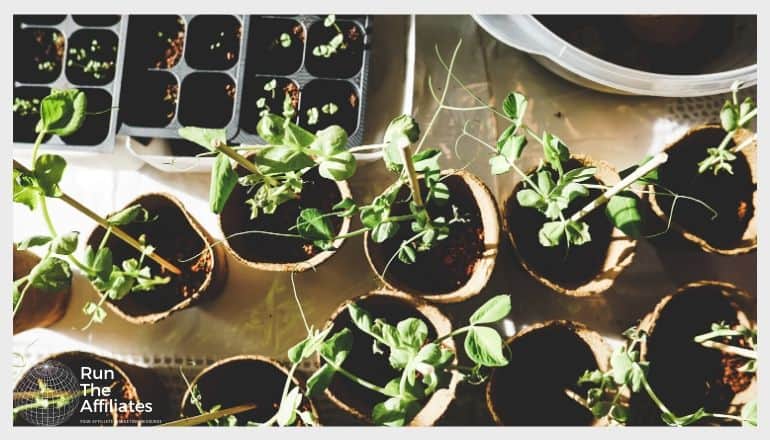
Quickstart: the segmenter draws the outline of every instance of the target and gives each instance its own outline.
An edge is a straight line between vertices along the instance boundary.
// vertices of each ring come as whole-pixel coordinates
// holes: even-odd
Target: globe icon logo
[[[29,423],[38,426],[57,426],[69,420],[77,409],[81,399],[80,387],[77,378],[70,368],[62,363],[54,360],[48,360],[31,368],[19,382],[14,390],[14,414],[19,416]]]

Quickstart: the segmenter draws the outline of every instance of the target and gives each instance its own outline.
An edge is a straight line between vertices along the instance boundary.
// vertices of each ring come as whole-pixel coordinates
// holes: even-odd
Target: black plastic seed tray
[[[121,133],[139,137],[178,138],[178,127],[190,125],[226,129],[232,143],[257,143],[256,124],[263,109],[281,115],[285,94],[290,94],[296,113],[295,122],[313,131],[338,123],[348,131],[351,146],[360,143],[363,134],[370,37],[370,16],[339,16],[336,20],[347,47],[328,57],[313,55],[313,49],[330,41],[337,32],[336,27],[324,27],[325,16],[158,16],[132,15],[129,19],[121,112]]]
[[[121,84],[121,76],[123,61],[121,44],[125,30],[125,17],[118,15],[13,15],[14,35],[13,73],[14,85],[13,139],[15,147],[30,148],[37,137],[35,127],[39,118],[39,100],[48,95],[51,88],[79,88],[87,94],[89,115],[81,129],[70,137],[47,136],[44,140],[44,148],[106,152],[113,149],[119,113],[110,109],[118,106]]]

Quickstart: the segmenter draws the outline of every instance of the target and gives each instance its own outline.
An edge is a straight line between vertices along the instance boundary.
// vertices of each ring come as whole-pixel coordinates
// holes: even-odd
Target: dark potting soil
[[[673,220],[688,231],[702,238],[715,248],[730,249],[738,245],[755,211],[752,198],[757,186],[753,183],[748,163],[744,155],[738,153],[736,161],[731,162],[734,173],[721,172],[715,176],[711,170],[702,174],[698,173],[698,163],[707,156],[706,148],[718,146],[726,133],[720,128],[713,127],[696,131],[684,138],[667,150],[669,157],[668,161],[659,168],[660,183],[674,192],[696,198],[706,203],[718,212],[718,216],[712,220],[712,213],[701,205],[691,201],[683,200],[678,201],[675,207]],[[657,196],[657,201],[665,213],[670,216],[673,197]],[[735,145],[730,141],[728,149]]]
[[[111,116],[111,112],[116,110],[111,110],[112,104],[112,96],[107,91],[97,88],[81,88],[87,99],[87,110],[90,114],[87,115],[81,127],[76,132],[69,136],[60,137],[65,144],[72,145],[95,145],[99,144],[106,139],[109,134],[109,128]]]
[[[168,72],[156,71],[136,73],[129,79],[124,79],[123,90],[121,94],[120,117],[123,122],[130,125],[146,127],[165,127],[172,121],[177,111],[178,93],[179,87],[175,76]]]
[[[316,208],[325,213],[331,212],[332,206],[342,200],[338,187],[334,181],[320,177],[316,167],[303,174],[303,188],[299,198],[281,204],[272,215],[261,213],[256,219],[250,220],[250,207],[244,202],[252,196],[245,187],[237,185],[226,204],[221,215],[222,230],[225,236],[246,231],[267,231],[279,233],[297,234],[294,230],[289,229],[295,225],[300,211],[307,208]],[[312,243],[298,238],[278,237],[255,233],[229,238],[228,243],[237,254],[249,261],[271,263],[294,263],[307,260],[320,252]],[[343,221],[337,217],[330,217],[333,229],[338,234]],[[239,174],[244,172],[239,166]]]
[[[737,325],[737,314],[735,308],[719,286],[705,285],[687,290],[674,296],[662,310],[652,331],[647,340],[647,359],[650,363],[648,379],[654,391],[670,410],[678,415],[689,414],[702,407],[711,412],[724,412],[735,393],[731,386],[745,379],[731,379],[727,385],[723,379],[727,371],[723,362],[723,354],[718,350],[704,347],[693,341],[693,337],[710,331],[712,323],[723,321],[729,325]],[[634,424],[662,424],[657,409],[645,394],[635,395],[631,403],[634,409],[630,421]]]
[[[292,97],[292,105],[296,111],[299,106],[299,98],[300,92],[297,83],[288,78],[278,77],[257,76],[257,77],[249,79],[244,82],[244,91],[242,99],[240,122],[240,127],[245,131],[252,134],[257,134],[256,127],[260,117],[260,113],[266,109],[275,114],[281,114],[283,110],[283,103],[287,93]],[[277,82],[274,91],[266,91],[264,86],[274,79]],[[260,98],[264,98],[265,104],[262,108],[257,107],[257,102]],[[292,119],[293,123],[297,121],[297,115]]]
[[[320,130],[332,125],[338,125],[345,129],[349,136],[355,132],[358,126],[359,104],[359,97],[355,87],[347,81],[331,80],[314,80],[302,87],[301,107],[299,113],[299,124],[312,132]],[[315,107],[318,112],[318,119],[316,123],[311,125],[309,121],[308,110]],[[334,114],[323,112],[323,106],[330,103],[336,104],[337,110]]]
[[[363,64],[364,34],[361,28],[355,23],[350,21],[338,20],[336,24],[342,31],[346,48],[339,48],[336,53],[327,58],[320,56],[312,55],[315,47],[328,44],[333,37],[338,33],[335,27],[324,27],[323,19],[314,23],[309,27],[307,43],[305,53],[305,64],[308,71],[314,76],[330,78],[351,78],[359,72]]]
[[[156,253],[177,266],[182,272],[180,277],[168,272],[149,258],[145,258],[145,265],[149,266],[153,275],[167,276],[171,278],[169,283],[158,286],[151,292],[133,292],[112,303],[129,316],[139,316],[166,311],[199,291],[207,276],[213,269],[212,257],[209,252],[204,252],[192,261],[180,262],[200,253],[206,248],[206,242],[193,228],[178,207],[163,197],[155,195],[142,197],[138,202],[153,215],[158,217],[155,221],[148,223],[133,223],[121,227],[126,233],[136,238],[145,233],[147,243],[155,247]],[[111,234],[107,245],[112,251],[114,264],[119,266],[122,261],[132,258],[139,258],[139,252]],[[97,228],[87,242],[96,250],[106,230],[102,228]]]
[[[477,262],[484,252],[484,234],[480,210],[470,189],[460,176],[450,175],[442,181],[449,187],[450,199],[446,205],[440,207],[434,203],[428,203],[428,211],[432,219],[443,216],[447,221],[453,217],[452,205],[456,205],[459,209],[461,216],[469,221],[450,225],[449,237],[436,243],[432,249],[424,252],[418,252],[416,262],[411,264],[406,264],[395,258],[385,273],[385,278],[395,286],[406,286],[411,291],[416,291],[423,294],[438,294],[451,292],[463,286],[470,278]],[[370,235],[368,244],[372,261],[381,275],[387,263],[395,254],[403,241],[411,238],[414,234],[408,224],[401,224],[395,236],[379,244],[373,242]],[[408,203],[398,203],[390,214],[394,216],[409,214]],[[404,185],[400,190],[397,200],[407,200],[410,194],[408,186]],[[422,194],[427,194],[427,190],[421,180]]]
[[[200,394],[202,406],[206,411],[219,404],[222,409],[245,404],[253,404],[257,405],[255,409],[235,415],[238,420],[238,425],[244,425],[248,422],[265,422],[274,415],[280,404],[283,388],[287,378],[286,374],[274,366],[262,361],[247,359],[237,359],[225,363],[209,371],[196,382],[197,387]],[[183,403],[182,417],[196,416],[200,414],[194,404],[188,400]],[[306,398],[300,406],[300,411],[310,409]]]
[[[288,75],[297,71],[301,66],[306,37],[304,26],[295,20],[282,18],[251,16],[250,20],[249,37],[247,49],[246,70],[248,76],[259,74]],[[284,33],[290,36],[291,44],[287,47],[281,46],[280,37]]]
[[[82,26],[98,27],[111,26],[119,22],[121,17],[120,15],[100,15],[91,14],[87,15],[73,15],[74,21]]]
[[[613,228],[603,209],[595,210],[582,219],[589,224],[591,241],[585,245],[567,247],[563,244],[555,247],[545,247],[539,242],[538,233],[544,222],[549,221],[544,215],[535,209],[520,206],[514,194],[525,187],[520,183],[515,188],[511,196],[506,202],[507,224],[514,238],[518,252],[523,260],[539,275],[566,288],[575,288],[595,278],[600,272],[606,259]],[[602,193],[600,189],[592,189],[588,196],[575,199],[564,212],[566,219]],[[565,164],[564,171],[583,166],[578,160],[571,159]],[[585,183],[600,184],[598,180],[592,178]]]
[[[225,70],[233,67],[238,61],[242,31],[242,24],[235,16],[227,15],[198,15],[191,20],[189,24],[187,44],[185,55],[188,64],[195,69]]]
[[[589,345],[568,325],[551,325],[531,331],[517,338],[509,345],[511,362],[507,366],[494,370],[491,388],[491,397],[495,410],[505,425],[522,426],[579,426],[590,425],[594,419],[590,412],[567,395],[564,390],[569,389],[580,395],[585,395],[588,386],[577,386],[578,378],[587,370],[593,370],[599,368],[596,359]]]
[[[50,92],[50,88],[46,87],[38,87],[22,86],[14,88],[14,98],[17,98],[28,101],[31,106],[28,110],[19,109],[13,113],[13,141],[30,143],[34,142],[38,134],[34,131],[40,118],[39,111],[40,103]],[[51,138],[49,134],[44,137],[44,142]]]
[[[149,68],[158,68],[165,69],[175,66],[182,57],[185,37],[185,21],[178,15],[150,15],[132,14],[129,19],[126,41],[127,41],[125,57],[126,74],[123,76],[130,76],[131,73]]]
[[[13,64],[14,80],[21,83],[43,84],[52,82],[60,76],[62,69],[62,63],[65,47],[65,37],[58,31],[53,29],[19,28],[14,30],[14,44],[13,53],[16,54]]]
[[[19,24],[22,23],[36,25],[55,25],[61,23],[66,17],[66,15],[44,15],[40,14],[26,15],[20,15],[14,14],[14,20],[15,28],[17,23]]]
[[[113,31],[105,29],[82,29],[75,32],[69,37],[66,66],[66,76],[69,81],[77,85],[106,85],[113,81],[116,69],[115,64],[118,47],[118,37]],[[95,62],[100,66],[95,72],[91,66]]]
[[[622,66],[661,74],[692,74],[711,73],[709,64],[722,55],[736,37],[736,17],[724,15],[684,15],[651,17],[646,16],[592,15],[537,15],[537,19],[550,30],[568,42],[591,55]]]
[[[209,72],[203,73],[193,73],[185,77],[182,83],[179,94],[179,122],[184,126],[194,126],[212,128],[221,128],[227,125],[231,119],[234,111],[235,84],[233,78],[225,74]]]
[[[334,318],[334,325],[331,335],[345,328],[349,329],[353,335],[353,347],[349,355],[342,364],[343,368],[359,377],[376,385],[384,387],[389,381],[400,376],[400,372],[392,368],[388,360],[390,350],[386,347],[381,347],[384,353],[378,354],[373,353],[372,347],[375,339],[360,330],[352,323],[348,311],[344,310]],[[380,295],[372,295],[356,303],[365,310],[375,319],[380,319],[394,326],[400,321],[409,318],[417,318],[422,320],[427,324],[429,332],[428,340],[434,340],[437,336],[436,330],[427,318],[403,299]],[[366,389],[340,374],[336,374],[328,388],[340,401],[357,410],[365,415],[370,416],[374,406],[388,398],[377,392]]]

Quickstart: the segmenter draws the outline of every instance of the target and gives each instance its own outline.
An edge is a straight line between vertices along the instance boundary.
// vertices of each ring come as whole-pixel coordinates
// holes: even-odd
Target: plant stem
[[[474,325],[468,325],[454,330],[451,332],[438,338],[433,342],[438,343],[444,340],[466,332],[474,327]]]
[[[649,384],[645,375],[642,375],[641,378],[642,384],[644,388],[648,395],[659,408],[661,411],[669,416],[673,419],[677,418],[677,416],[671,412],[654,392]]]
[[[159,425],[157,426],[193,426],[198,425],[224,417],[245,412],[256,408],[256,404],[244,404],[216,411],[177,420]]]
[[[419,184],[419,181],[408,146],[400,149],[400,153],[409,181],[413,198],[416,206],[420,208],[424,208],[424,204]]]
[[[46,133],[42,130],[37,136],[33,147],[31,159],[33,165],[33,167],[35,163],[37,158],[40,146],[44,137]]]
[[[585,216],[594,210],[607,202],[614,196],[647,174],[651,171],[667,161],[668,156],[665,152],[661,152],[644,164],[640,166],[633,172],[614,185],[598,197],[571,216],[570,221],[575,222],[579,221]]]
[[[261,424],[263,426],[270,426],[277,421],[279,410],[280,412],[280,405],[288,394],[290,384],[294,374],[299,364],[294,363],[292,366],[287,376],[282,392],[281,400],[279,404],[279,407],[275,414],[269,419]],[[304,319],[304,313],[303,315],[303,321]],[[293,283],[293,276],[292,281]],[[296,288],[295,293],[296,295]]]
[[[389,397],[398,397],[398,394],[392,393],[388,391],[384,388],[371,383],[365,380],[358,377],[352,373],[349,372],[340,366],[331,361],[329,358],[319,353],[322,359],[336,371],[352,381],[368,389],[379,393]]]
[[[215,145],[215,149],[224,154],[237,163],[253,174],[256,174],[261,176],[263,175],[256,166],[255,164],[244,157],[228,146],[224,143],[220,143]]]
[[[699,343],[705,347],[719,350],[725,353],[737,355],[749,359],[757,359],[757,355],[755,351],[748,349],[734,346],[715,341],[709,340],[706,340]]]

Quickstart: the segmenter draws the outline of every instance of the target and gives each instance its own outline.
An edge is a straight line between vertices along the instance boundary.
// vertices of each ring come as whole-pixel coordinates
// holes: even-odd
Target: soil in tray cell
[[[52,82],[60,76],[62,68],[62,61],[65,49],[65,37],[58,31],[53,29],[35,28],[26,28],[14,30],[14,57],[13,61],[14,81],[24,83],[44,84]]]
[[[313,132],[323,129],[331,125],[338,125],[344,128],[349,136],[355,132],[358,126],[359,105],[360,101],[358,93],[354,85],[346,81],[340,80],[313,80],[302,88],[299,121],[301,126]]]
[[[87,100],[87,114],[82,126],[74,134],[61,138],[67,145],[97,145],[104,141],[108,136],[111,116],[112,112],[118,110],[111,110],[112,102],[112,96],[107,92],[101,89],[95,88],[80,88],[85,93]]]
[[[143,70],[147,68],[157,68],[166,69],[175,66],[179,61],[183,54],[185,35],[185,21],[178,15],[131,15],[129,19],[125,60],[126,70],[126,75],[135,70]]]
[[[13,142],[31,143],[34,142],[37,136],[35,128],[40,118],[39,110],[42,99],[50,94],[50,88],[46,87],[35,87],[24,86],[14,88],[13,115]],[[47,136],[43,138],[45,142],[51,136]]]
[[[303,25],[295,20],[282,18],[264,18],[257,16],[252,16],[251,18],[247,50],[248,52],[246,70],[249,75],[262,74],[288,75],[297,71],[301,67],[305,43],[306,33]]]
[[[101,27],[112,26],[120,21],[120,15],[98,15],[91,14],[87,15],[72,15],[75,22],[82,26],[97,27]]]
[[[312,23],[309,29],[305,57],[307,69],[313,76],[335,78],[351,78],[359,72],[363,64],[364,36],[363,30],[356,24],[350,21],[336,21],[335,26],[325,27],[323,20]],[[340,32],[343,37],[343,42],[333,53],[325,55],[313,54],[322,46],[328,46]]]
[[[187,76],[183,81],[181,86],[179,108],[179,122],[184,126],[195,126],[211,128],[221,128],[226,126],[231,119],[234,109],[235,85],[233,79],[228,75],[216,73],[194,73]]]
[[[292,106],[295,110],[295,115],[292,119],[293,123],[297,121],[297,110],[299,106],[300,92],[297,83],[287,78],[262,76],[246,79],[244,92],[242,98],[240,122],[241,128],[249,133],[255,134],[257,124],[264,112],[283,115],[284,101],[288,95]]]
[[[185,54],[187,62],[194,69],[226,70],[234,66],[238,62],[240,44],[242,35],[242,24],[236,17],[228,15],[199,15],[190,20],[187,43],[187,48]]]
[[[129,125],[144,127],[165,127],[172,121],[176,113],[179,86],[176,77],[170,73],[161,71],[145,71],[141,73],[136,73],[124,81],[121,97],[120,116],[122,121]]]
[[[49,15],[35,14],[33,15],[14,15],[14,22],[16,27],[22,23],[32,25],[36,25],[49,26],[58,24],[62,22],[66,17],[66,15]]]
[[[78,30],[70,36],[68,44],[66,66],[66,74],[69,81],[77,85],[106,85],[113,81],[116,70],[115,65],[118,47],[118,36],[110,30],[98,29]]]

